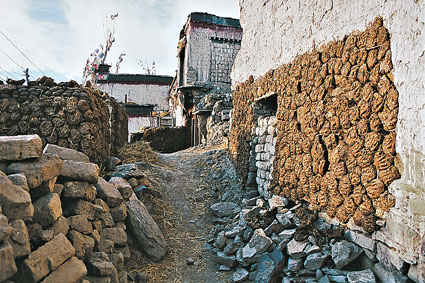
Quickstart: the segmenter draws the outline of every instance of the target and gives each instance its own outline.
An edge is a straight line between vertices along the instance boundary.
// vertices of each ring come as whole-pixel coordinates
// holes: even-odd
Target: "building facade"
[[[161,125],[161,113],[169,112],[169,86],[174,79],[170,76],[148,75],[134,74],[107,74],[103,80],[97,80],[98,89],[107,93],[114,98],[125,107],[129,117],[129,121],[128,125],[129,135],[139,132],[144,127],[156,127]],[[153,115],[154,111],[158,115]]]
[[[211,14],[194,12],[189,15],[187,20],[180,33],[178,45],[178,68],[176,77],[170,90],[170,96],[173,116],[175,126],[188,126],[193,128],[192,133],[195,145],[203,138],[199,135],[207,136],[202,133],[202,128],[205,128],[207,118],[212,109],[197,109],[197,105],[206,94],[213,93],[229,93],[231,89],[231,84],[230,75],[234,60],[240,48],[242,36],[242,30],[238,19],[220,17]]]

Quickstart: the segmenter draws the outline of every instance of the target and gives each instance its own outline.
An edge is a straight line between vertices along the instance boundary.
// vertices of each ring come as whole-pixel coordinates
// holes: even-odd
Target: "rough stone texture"
[[[62,147],[52,144],[47,144],[44,148],[43,153],[47,153],[54,154],[58,155],[60,159],[65,160],[71,160],[79,162],[84,162],[89,163],[90,161],[88,157],[83,153],[79,151],[72,149],[64,147]]]
[[[332,253],[331,255],[334,262],[337,268],[342,268],[355,259],[363,252],[361,248],[355,244],[344,240],[345,241],[337,242],[332,248]]]
[[[68,218],[69,222],[70,228],[84,234],[89,234],[93,232],[92,224],[88,221],[87,216],[83,215],[76,215]]]
[[[126,202],[128,216],[127,217],[126,222],[130,232],[132,233],[137,243],[147,255],[150,258],[155,261],[161,260],[167,254],[168,246],[162,233],[158,226],[152,218],[143,203],[138,200]]]
[[[112,177],[109,181],[120,193],[123,198],[127,200],[128,199],[130,198],[133,192],[133,190],[130,184],[125,179],[118,177]]]
[[[86,258],[90,258],[91,254],[93,253],[93,249],[95,245],[95,242],[93,238],[89,236],[81,234],[80,232],[76,231],[71,231],[68,233],[68,237],[72,244],[75,249],[75,256],[82,260]]]
[[[218,263],[229,267],[233,267],[235,265],[236,261],[235,255],[227,255],[223,252],[216,252],[218,253],[214,256],[214,260]]]
[[[84,215],[90,220],[95,220],[96,216],[98,212],[102,211],[102,208],[92,203],[88,202],[84,200],[78,200],[66,206],[64,213],[66,216],[71,215]]]
[[[232,276],[233,282],[237,283],[242,282],[247,279],[248,279],[249,275],[249,273],[246,269],[242,268],[238,268],[233,274],[233,278]]]
[[[42,141],[38,135],[22,135],[18,136],[4,136],[0,137],[0,150],[1,154],[0,157],[0,161],[6,160],[8,161],[23,160],[33,158],[37,158],[41,156],[42,150]]]
[[[111,208],[110,211],[111,214],[114,221],[117,222],[123,221],[125,220],[127,216],[127,212],[126,207],[124,203],[122,203],[122,204],[116,207]]]
[[[38,134],[41,138],[43,145],[48,143],[83,151],[94,163],[101,164],[103,158],[112,155],[127,142],[128,133],[127,129],[128,119],[124,109],[112,98],[106,94],[92,89],[79,86],[68,87],[64,86],[19,86],[7,85],[0,90],[1,119],[0,136],[8,136],[32,134]]]
[[[107,204],[111,207],[115,207],[119,205],[123,202],[123,198],[118,190],[111,184],[105,181],[103,178],[99,177],[98,180],[97,184],[95,186],[97,190],[98,197],[102,199],[107,202]]]
[[[0,243],[1,243],[8,240],[12,232],[12,228],[9,226],[7,217],[1,214],[0,215]]]
[[[305,249],[309,243],[306,241],[299,242],[294,239],[293,239],[288,243],[287,247],[287,251],[289,256],[293,258],[300,258],[306,255],[305,250]]]
[[[64,262],[69,258],[73,256],[75,252],[75,250],[73,246],[63,234],[59,234],[52,239],[52,240],[31,253],[28,257],[23,264],[23,272],[27,279],[32,281],[37,282],[43,278],[49,273],[57,268]]]
[[[36,188],[44,182],[53,179],[58,176],[62,168],[62,162],[57,155],[43,154],[39,159],[33,160],[24,161],[11,163],[7,169],[8,174],[22,173],[26,176],[28,184],[30,188]]]
[[[417,132],[424,127],[423,105],[424,95],[423,87],[425,80],[422,75],[425,71],[423,60],[423,44],[425,35],[421,32],[423,28],[425,9],[423,2],[388,2],[383,0],[364,2],[352,2],[320,0],[308,1],[302,4],[289,1],[259,1],[245,0],[240,2],[241,8],[241,24],[244,30],[244,39],[234,65],[232,77],[234,85],[247,79],[252,75],[256,78],[270,70],[292,61],[300,54],[315,49],[333,40],[338,40],[356,30],[364,30],[375,17],[382,16],[391,37],[391,57],[394,67],[392,72],[394,83],[399,93],[399,110],[396,130],[397,134],[396,148],[403,168],[401,179],[394,182],[389,190],[396,198],[397,206],[389,212],[387,219],[392,219],[417,231],[419,235],[424,235],[423,216],[424,185],[423,162],[425,147],[425,131]],[[400,230],[392,225],[382,231],[394,242],[393,248],[403,256],[410,257],[419,253],[405,236],[399,237]]]
[[[303,258],[295,258],[295,259],[290,257],[288,260],[288,270],[291,271],[295,272],[301,270],[303,267]]]
[[[2,282],[11,277],[17,272],[17,268],[15,262],[12,246],[8,243],[7,242],[0,244],[0,282]]]
[[[69,229],[69,220],[66,218],[62,216],[60,216],[52,226],[51,229],[52,230],[55,232],[55,235],[61,233],[62,233],[65,235],[68,233]]]
[[[61,201],[59,197],[56,193],[53,193],[40,198],[34,204],[34,220],[40,224],[41,226],[45,226],[53,224],[62,214]]]
[[[373,269],[374,273],[378,279],[382,282],[389,283],[404,283],[408,282],[408,277],[404,275],[402,275],[399,271],[392,267],[388,267],[381,263],[376,263],[378,264],[375,264]]]
[[[259,260],[257,269],[255,273],[255,282],[259,282],[263,283],[270,282],[276,282],[276,275],[281,272],[284,263],[284,259],[283,255],[280,250],[276,250],[269,254],[262,254]]]
[[[265,252],[272,243],[271,239],[267,237],[263,229],[259,228],[254,231],[254,233],[249,242],[243,249],[242,252],[242,256],[244,260],[250,260],[254,259],[260,255]]]
[[[75,181],[68,181],[63,184],[63,196],[69,198],[79,198],[91,201],[95,200],[96,196],[96,188],[92,185],[87,182]]]
[[[83,262],[75,257],[73,257],[59,267],[43,280],[42,283],[72,283],[79,282],[87,273],[86,267]]]
[[[34,208],[31,199],[30,194],[26,191],[17,186],[13,185],[3,172],[0,172],[0,205],[2,208],[2,213],[10,220],[16,219],[18,218],[26,220],[32,218],[34,212]]]
[[[310,270],[315,270],[320,269],[325,262],[326,260],[329,256],[325,254],[319,253],[316,253],[308,255],[304,263],[304,267]]]
[[[104,239],[111,240],[114,244],[114,246],[121,246],[126,245],[127,241],[127,235],[126,233],[123,229],[119,228],[103,228],[100,234],[102,239]]]
[[[20,219],[19,219],[12,221],[10,224],[12,228],[11,240],[10,242],[13,248],[14,256],[16,258],[28,255],[31,251],[31,249],[28,231],[27,226],[26,226],[24,221]]]
[[[277,128],[277,120],[275,116],[266,116],[268,117],[259,116],[256,122],[256,128],[253,129],[253,136],[251,144],[251,149],[253,153],[250,158],[249,169],[253,179],[255,175],[255,183],[254,180],[246,184],[251,185],[257,185],[259,194],[269,201],[269,207],[279,207],[281,208],[285,206],[284,199],[287,201],[286,199],[277,195],[273,196],[270,187],[272,177],[273,163],[275,156],[275,152]],[[258,116],[267,112],[260,107],[256,107],[254,116]]]
[[[99,166],[93,163],[80,162],[69,160],[63,160],[63,167],[61,171],[60,170],[60,175],[71,180],[86,181],[92,184],[97,183],[99,174]]]
[[[18,186],[26,191],[29,191],[29,188],[27,180],[24,174],[20,173],[18,174],[11,174],[7,176],[8,178],[14,185]]]
[[[347,278],[349,283],[375,283],[376,281],[373,272],[369,269],[366,270],[350,272],[347,273]]]
[[[211,207],[210,207],[213,213],[218,217],[225,217],[229,216],[232,217],[238,213],[240,212],[240,207],[236,204],[232,202],[221,202],[213,204]]]

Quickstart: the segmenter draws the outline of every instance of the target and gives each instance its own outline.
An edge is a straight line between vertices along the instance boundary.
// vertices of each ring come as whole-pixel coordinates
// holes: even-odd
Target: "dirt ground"
[[[128,265],[129,271],[143,271],[148,277],[150,282],[231,282],[232,271],[220,272],[212,258],[211,246],[206,243],[213,239],[214,223],[215,218],[209,208],[219,193],[212,191],[211,176],[214,172],[214,165],[209,168],[198,168],[202,162],[203,154],[213,151],[224,149],[223,145],[214,147],[194,148],[170,154],[159,154],[160,160],[158,166],[154,166],[151,178],[162,197],[147,196],[142,200],[161,229],[169,245],[169,254],[161,261],[157,263],[150,261],[139,253],[132,250],[132,257]]]

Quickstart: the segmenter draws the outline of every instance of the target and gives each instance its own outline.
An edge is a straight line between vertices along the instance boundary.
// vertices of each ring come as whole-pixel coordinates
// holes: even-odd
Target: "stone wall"
[[[49,143],[82,151],[94,162],[100,164],[104,158],[114,153],[127,142],[127,116],[124,109],[113,99],[102,93],[88,88],[57,86],[50,87],[46,86],[22,86],[18,87],[12,86],[7,86],[0,89],[0,135],[14,135],[37,134],[41,137],[44,145]]]
[[[399,108],[398,119],[394,133],[397,137],[396,147],[397,155],[397,165],[402,177],[389,185],[389,190],[396,199],[395,207],[383,215],[387,223],[376,235],[379,240],[380,254],[385,256],[393,265],[400,269],[407,264],[411,265],[409,271],[410,277],[417,281],[425,280],[420,274],[424,274],[424,266],[419,249],[422,244],[418,244],[425,234],[423,224],[425,214],[423,210],[424,190],[425,185],[423,175],[423,153],[425,149],[424,131],[417,131],[424,126],[423,108],[424,102],[424,78],[423,49],[425,38],[423,31],[425,20],[425,3],[421,1],[378,1],[359,2],[319,0],[303,2],[299,1],[259,1],[241,0],[241,24],[244,30],[243,43],[234,64],[232,75],[234,86],[252,76],[263,75],[269,70],[293,61],[297,55],[312,50],[335,39],[341,39],[354,30],[363,30],[377,16],[382,16],[391,37],[392,80],[399,94]],[[233,137],[238,141],[239,152],[247,150],[246,140],[248,136],[244,130]],[[246,156],[238,154],[239,162],[247,162]],[[250,92],[247,96],[254,96]]]
[[[273,163],[275,155],[275,148],[277,137],[276,138],[277,122],[277,118],[274,116],[265,116],[267,117],[260,116],[257,121],[257,126],[253,127],[252,136],[251,149],[250,154],[249,173],[247,185],[257,185],[259,194],[267,200],[271,197],[270,185],[272,177],[273,167]]]
[[[137,196],[139,185],[146,183],[145,174],[146,164],[126,164],[113,167],[113,171],[107,173],[108,181],[99,176],[99,167],[90,161],[86,155],[78,151],[49,144],[43,148],[41,138],[36,135],[0,136],[0,282],[81,282],[85,278],[89,282],[128,282],[128,276],[124,264],[136,249],[142,251],[149,259],[157,261],[166,256],[167,245],[161,231]],[[127,241],[130,236],[132,240]]]

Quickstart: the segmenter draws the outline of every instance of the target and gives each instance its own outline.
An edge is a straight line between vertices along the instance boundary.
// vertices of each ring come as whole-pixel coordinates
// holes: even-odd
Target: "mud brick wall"
[[[156,151],[163,153],[170,153],[189,148],[191,146],[190,137],[190,127],[178,127],[174,128],[162,127],[158,127],[156,128],[148,129],[144,130],[143,134],[138,133],[132,137],[132,141],[136,141],[143,140],[149,142],[152,148]]]
[[[124,109],[116,102],[105,94],[84,87],[69,88],[62,86],[49,87],[43,86],[30,87],[24,86],[17,87],[13,86],[8,86],[0,89],[0,135],[5,136],[33,134],[38,134],[41,138],[44,145],[48,143],[55,144],[60,146],[78,150],[86,154],[92,162],[100,164],[104,158],[113,153],[127,141],[127,116]]]
[[[254,123],[251,105],[255,99],[267,93],[274,92],[278,93],[278,108],[277,112],[278,124],[276,150],[274,165],[272,192],[296,200],[307,200],[313,209],[325,211],[329,215],[345,223],[351,218],[367,231],[374,231],[376,216],[380,216],[394,205],[394,199],[388,192],[388,186],[394,180],[400,177],[395,150],[395,132],[398,110],[398,91],[393,84],[390,39],[387,29],[382,25],[382,18],[377,18],[365,31],[352,33],[341,40],[331,42],[311,52],[298,56],[293,62],[280,67],[255,80],[251,77],[245,82],[237,85],[234,95],[234,112],[232,125],[230,150],[234,155],[242,176],[246,178],[248,165],[250,134]]]

